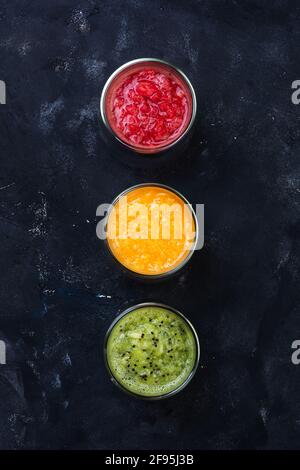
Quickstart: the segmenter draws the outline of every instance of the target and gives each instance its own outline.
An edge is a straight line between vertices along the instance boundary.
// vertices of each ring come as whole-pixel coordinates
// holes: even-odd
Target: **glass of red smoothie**
[[[131,61],[118,68],[108,79],[103,89],[100,102],[101,119],[112,141],[120,146],[137,154],[150,155],[166,153],[170,150],[179,149],[181,145],[190,135],[196,115],[196,98],[194,90],[188,78],[177,68],[162,60],[150,58],[144,58]]]

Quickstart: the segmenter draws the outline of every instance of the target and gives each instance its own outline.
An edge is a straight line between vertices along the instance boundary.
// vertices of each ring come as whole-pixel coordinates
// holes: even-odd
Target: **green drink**
[[[193,327],[180,313],[173,309],[159,304],[150,303],[130,308],[118,317],[109,330],[106,342],[106,360],[109,371],[116,382],[124,389],[132,394],[147,398],[161,398],[172,395],[183,388],[194,374],[199,360],[199,345],[196,333]]]

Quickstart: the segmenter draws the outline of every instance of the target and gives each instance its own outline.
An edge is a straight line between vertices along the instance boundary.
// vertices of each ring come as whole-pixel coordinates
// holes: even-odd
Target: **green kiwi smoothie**
[[[164,307],[149,305],[133,310],[121,317],[113,327],[108,337],[107,344],[107,363],[112,374],[119,384],[130,392],[142,396],[149,397],[162,396],[177,389],[185,382],[192,372],[197,362],[198,348],[194,333],[189,325],[182,316]]]

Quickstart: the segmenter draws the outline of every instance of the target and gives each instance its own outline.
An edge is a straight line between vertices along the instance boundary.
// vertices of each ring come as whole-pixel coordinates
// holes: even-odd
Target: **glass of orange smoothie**
[[[127,189],[118,196],[113,202],[107,218],[106,229],[106,241],[109,251],[118,264],[127,272],[139,278],[153,280],[166,278],[176,273],[186,265],[194,252],[198,236],[198,223],[192,207],[186,199],[177,191],[165,185],[152,183],[144,183]]]

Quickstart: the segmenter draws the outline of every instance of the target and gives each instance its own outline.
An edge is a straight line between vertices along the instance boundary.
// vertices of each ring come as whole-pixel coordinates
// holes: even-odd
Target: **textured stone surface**
[[[300,108],[291,103],[291,82],[299,78],[300,11],[297,2],[256,0],[176,1],[40,1],[2,0],[0,7],[0,78],[7,83],[7,104],[0,107],[0,226],[1,238],[0,331],[8,346],[8,366],[0,366],[0,448],[157,449],[300,448],[300,369],[291,364],[291,342],[300,336],[299,313],[299,221],[300,195],[299,130]],[[199,103],[199,122],[191,150],[175,165],[150,171],[127,168],[107,152],[98,133],[98,105],[101,89],[108,75],[126,60],[145,56],[164,58],[183,68],[195,86]],[[108,259],[103,245],[95,236],[97,205],[109,201],[129,185],[146,181],[161,182],[175,187],[194,203],[206,203],[206,247],[195,255],[187,271],[174,281],[152,287],[127,279]],[[110,383],[103,364],[102,347],[105,331],[120,309],[143,300],[157,300],[181,309],[197,327],[202,345],[201,368],[187,389],[175,398],[153,404],[128,398]]]

